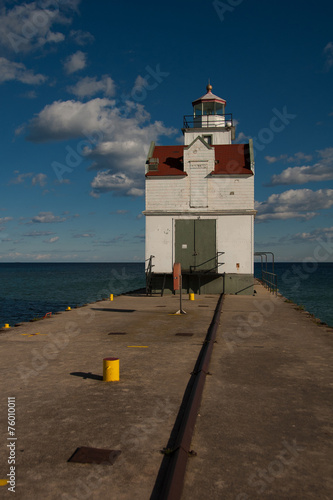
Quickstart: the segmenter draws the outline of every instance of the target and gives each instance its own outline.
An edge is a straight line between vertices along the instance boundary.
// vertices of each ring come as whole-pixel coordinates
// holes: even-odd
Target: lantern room
[[[212,93],[212,87],[209,83],[206,88],[207,92],[206,94],[192,103],[193,109],[194,124],[198,127],[223,126],[225,125],[225,111],[226,101]]]
[[[226,101],[220,97],[212,93],[212,85],[208,84],[206,87],[207,93],[198,99],[192,102],[193,111],[193,115],[185,115],[183,125],[184,143],[188,145],[197,137],[198,133],[202,132],[202,136],[209,145],[216,144],[230,144],[235,138],[235,129],[233,125],[232,114],[225,114]]]

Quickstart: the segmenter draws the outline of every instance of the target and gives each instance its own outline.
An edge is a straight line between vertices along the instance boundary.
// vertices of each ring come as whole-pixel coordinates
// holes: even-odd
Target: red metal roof
[[[210,91],[206,93],[206,94],[192,102],[192,106],[193,106],[201,102],[211,102],[211,101],[215,102],[219,102],[225,104],[226,104],[226,101],[223,99],[217,96]]]
[[[159,162],[157,171],[151,171],[146,174],[146,176],[167,176],[182,175],[180,176],[188,175],[183,170],[183,154],[184,146],[182,145],[180,146],[155,146],[152,156],[154,158],[158,158]]]
[[[233,175],[245,174],[250,175],[254,173],[251,170],[250,159],[249,144],[231,144],[229,145],[219,145],[215,146],[215,158],[216,162],[214,171],[211,173],[214,175],[218,174]]]
[[[212,146],[215,150],[215,169],[210,173],[213,175],[252,175],[250,163],[249,144],[232,144],[230,145],[220,145]],[[158,170],[146,172],[146,176],[186,176],[187,174],[183,169],[183,159],[184,145],[179,146],[155,146],[152,156],[152,158],[158,158]]]

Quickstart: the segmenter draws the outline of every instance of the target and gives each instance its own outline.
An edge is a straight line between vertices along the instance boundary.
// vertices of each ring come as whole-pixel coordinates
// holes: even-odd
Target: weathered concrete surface
[[[7,397],[16,397],[15,453],[16,479],[15,498],[27,500],[60,500],[114,498],[118,500],[149,499],[163,457],[160,451],[167,443],[187,384],[214,312],[218,296],[197,296],[194,302],[184,296],[183,307],[188,314],[179,316],[169,315],[179,310],[179,297],[151,297],[133,296],[117,296],[113,302],[104,301],[59,314],[38,322],[24,324],[8,331],[2,330],[0,336],[1,395],[0,400],[0,479],[5,479],[9,469],[8,458]],[[79,446],[121,450],[121,454],[113,466],[67,463],[69,458]],[[120,381],[115,383],[102,382],[103,357],[115,356],[120,358]],[[5,485],[0,487],[1,498],[14,498]],[[193,333],[192,337],[174,336],[181,332]]]
[[[96,500],[102,498],[114,498],[118,500],[149,499],[163,458],[160,451],[167,443],[187,384],[214,312],[218,296],[197,296],[194,302],[184,297],[184,308],[188,314],[181,316],[169,315],[179,309],[179,298],[171,296],[149,298],[140,295],[116,297],[113,302],[103,301],[57,315],[39,322],[27,323],[0,334],[1,395],[0,400],[0,479],[5,479],[8,469],[7,397],[16,397],[16,498],[20,500]],[[332,395],[333,387],[333,334],[330,328],[316,325],[306,313],[295,310],[295,305],[285,303],[283,298],[276,299],[260,286],[256,286],[257,296],[225,296],[221,322],[203,397],[192,446],[198,455],[188,460],[183,500],[258,499],[331,499],[333,495],[332,467],[333,461],[332,431],[333,425]],[[121,454],[113,466],[67,463],[68,459],[79,446],[121,450]],[[120,358],[120,381],[116,383],[101,382],[103,357],[116,356]],[[0,487],[1,498],[13,498],[5,485]],[[174,336],[181,332],[194,333],[192,337]]]
[[[333,499],[333,330],[316,324],[307,313],[295,309],[295,305],[286,303],[282,297],[275,298],[259,285],[254,288],[257,292],[255,297],[225,296],[217,343],[214,348],[210,368],[212,376],[207,378],[192,447],[199,455],[189,459],[182,500],[259,499]]]

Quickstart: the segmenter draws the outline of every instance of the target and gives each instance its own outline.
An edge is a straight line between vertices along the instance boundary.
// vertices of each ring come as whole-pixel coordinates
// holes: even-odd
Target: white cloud
[[[90,238],[95,236],[95,234],[93,233],[84,233],[80,234],[76,234],[72,237],[77,238]]]
[[[317,210],[328,209],[333,205],[333,189],[322,189],[315,191],[308,189],[292,190],[292,189],[279,194],[273,194],[264,202],[256,202],[255,207],[258,212],[256,218],[257,221],[277,220],[284,220],[293,218],[305,220],[309,220],[318,214]]]
[[[135,81],[133,89],[133,91],[136,90],[140,90],[148,85],[148,83],[147,79],[144,78],[139,75],[138,76]]]
[[[252,136],[248,136],[242,132],[240,132],[237,136],[235,141],[234,141],[235,143],[248,142],[251,137]]]
[[[27,139],[34,142],[42,142],[56,140],[67,140],[75,138],[83,138],[86,143],[86,148],[80,140],[80,156],[92,162],[88,170],[95,170],[99,172],[92,182],[92,196],[97,196],[108,191],[134,196],[142,196],[144,181],[142,173],[151,140],[156,141],[162,136],[169,136],[177,133],[175,129],[165,127],[161,121],[150,122],[150,115],[145,110],[143,104],[127,101],[121,108],[116,106],[116,102],[106,98],[96,98],[84,103],[76,100],[63,101],[57,101],[47,106],[29,122]]]
[[[0,217],[0,224],[3,224],[8,222],[14,219],[11,217]]]
[[[0,45],[8,49],[17,53],[21,52],[25,53],[39,49],[48,44],[56,44],[61,42],[65,39],[65,35],[58,31],[52,31],[52,24],[59,24],[67,25],[71,23],[71,16],[73,12],[77,10],[80,0],[46,0],[42,2],[33,1],[29,3],[23,2],[10,8],[2,7],[0,14]]]
[[[54,243],[59,240],[59,237],[57,236],[55,237],[53,237],[49,239],[43,241],[46,243]]]
[[[67,217],[54,216],[52,212],[41,212],[36,216],[32,218],[30,223],[57,223],[66,221],[69,218]]]
[[[323,228],[317,228],[309,232],[297,233],[293,235],[288,237],[287,239],[296,243],[313,242],[317,242],[321,240],[331,240],[333,237],[333,226],[329,227]]]
[[[25,179],[30,178],[34,175],[33,174],[32,172],[21,174],[17,171],[15,171],[16,177],[10,180],[9,183],[12,184],[19,184],[24,183]]]
[[[85,77],[80,80],[73,86],[67,88],[68,91],[73,94],[80,98],[90,97],[100,92],[107,96],[115,96],[115,85],[113,80],[109,76],[105,75],[98,81],[96,77]]]
[[[38,186],[43,187],[46,185],[47,181],[47,175],[42,173],[40,173],[36,175],[32,178],[32,185],[40,185]]]
[[[41,74],[35,74],[32,70],[28,70],[23,63],[18,63],[10,61],[4,57],[0,57],[0,84],[9,81],[16,80],[22,83],[30,85],[40,85],[46,81],[47,77]]]
[[[77,52],[73,54],[67,58],[64,64],[64,68],[67,74],[71,74],[77,71],[84,69],[86,66],[86,54],[81,51],[77,51]]]
[[[67,140],[76,138],[108,128],[113,128],[112,119],[114,114],[110,108],[114,102],[105,98],[103,99],[97,98],[85,103],[73,100],[65,101],[56,101],[50,105],[47,105],[36,117],[32,119],[28,127],[28,134],[27,139],[33,142],[43,142],[57,140]]]
[[[270,186],[280,185],[301,184],[311,182],[315,182],[331,180],[333,179],[333,148],[327,148],[317,152],[320,158],[318,162],[313,165],[309,165],[293,167],[290,167],[286,169],[279,174],[273,175],[270,182]],[[309,154],[306,158],[312,158]]]
[[[282,154],[277,157],[269,156],[265,156],[266,161],[271,164],[279,161],[285,161],[287,159],[287,155],[283,154]]]
[[[295,153],[293,156],[289,156],[286,154],[282,154],[276,157],[272,156],[265,156],[265,158],[268,163],[285,162],[291,163],[296,162],[303,161],[307,161],[307,162],[312,160],[312,155],[308,155],[301,152],[297,152],[299,153]]]
[[[93,196],[98,197],[102,193],[110,191],[114,191],[115,192],[119,191],[123,193],[124,191],[127,192],[133,187],[134,181],[135,180],[131,179],[123,173],[118,173],[114,174],[109,170],[98,172],[91,184],[91,186],[93,189]]]
[[[17,176],[16,177],[10,180],[10,184],[21,184],[25,182],[25,180],[31,178],[31,184],[34,185],[40,185],[38,186],[43,187],[46,185],[47,181],[47,175],[43,173],[35,174],[32,172],[24,173],[20,174],[18,170],[13,173]]]
[[[144,191],[143,187],[142,189],[133,187],[131,189],[130,188],[126,194],[129,196],[133,196],[136,197],[140,196],[144,196],[145,191]]]

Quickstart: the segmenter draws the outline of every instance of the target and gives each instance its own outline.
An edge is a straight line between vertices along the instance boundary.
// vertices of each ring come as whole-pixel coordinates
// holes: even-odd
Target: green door
[[[180,262],[183,271],[205,271],[214,270],[216,263],[216,220],[212,219],[206,219],[204,220],[196,219],[190,220],[175,220],[175,262]]]

